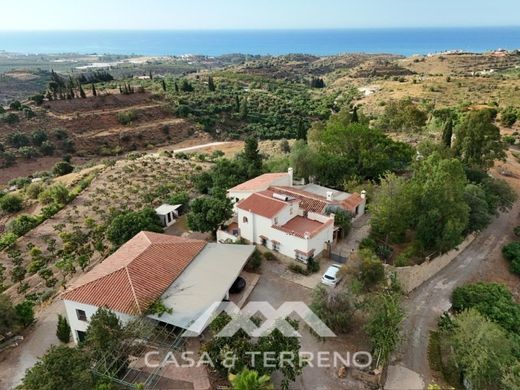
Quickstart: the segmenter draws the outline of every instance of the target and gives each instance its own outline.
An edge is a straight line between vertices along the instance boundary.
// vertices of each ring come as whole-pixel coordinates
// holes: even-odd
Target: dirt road
[[[12,389],[18,385],[22,379],[26,370],[34,365],[39,357],[43,356],[48,349],[53,345],[60,344],[56,336],[57,318],[58,314],[64,314],[64,309],[63,302],[58,299],[48,306],[43,308],[36,314],[37,320],[26,336],[21,345],[5,354],[0,362],[0,389],[5,390]]]
[[[402,345],[389,368],[385,389],[400,390],[408,390],[423,389],[431,382],[432,378],[427,355],[427,350],[430,331],[434,329],[438,318],[445,310],[449,309],[452,291],[458,286],[475,278],[484,279],[485,270],[489,269],[489,263],[500,255],[502,246],[508,241],[512,230],[519,222],[520,203],[517,202],[510,212],[501,215],[493,221],[491,225],[476,238],[474,242],[444,269],[412,293],[405,302],[405,308],[407,315],[404,325]]]

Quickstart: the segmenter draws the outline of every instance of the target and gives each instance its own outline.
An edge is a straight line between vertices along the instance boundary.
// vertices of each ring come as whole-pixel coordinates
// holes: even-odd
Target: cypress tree
[[[236,112],[239,112],[240,110],[240,103],[239,96],[237,95],[235,95],[235,106]]]
[[[162,79],[161,82],[162,88],[165,93],[167,89],[166,87],[166,84],[164,79]]]
[[[149,76],[150,80],[153,80],[153,77],[151,69],[149,72]]]
[[[215,86],[214,81],[212,76],[209,76],[208,81],[208,87],[209,91],[215,91]]]
[[[443,129],[442,138],[443,142],[447,148],[451,148],[452,139],[453,133],[453,122],[451,118],[445,122]]]
[[[86,98],[86,95],[83,89],[81,84],[79,84],[79,90],[81,99],[82,98]]]
[[[353,123],[357,123],[359,122],[359,118],[357,110],[357,108],[358,107],[354,106],[352,114],[351,122]]]
[[[179,92],[179,88],[176,80],[174,83],[174,89],[177,94]]]
[[[57,326],[56,335],[59,340],[64,343],[69,343],[70,341],[71,329],[65,317],[61,315],[58,315],[58,321]]]

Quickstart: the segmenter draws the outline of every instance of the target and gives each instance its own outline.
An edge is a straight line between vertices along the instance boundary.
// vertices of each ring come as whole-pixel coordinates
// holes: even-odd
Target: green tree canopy
[[[471,384],[473,388],[480,389],[494,388],[495,384],[499,381],[505,368],[510,366],[514,361],[512,343],[504,329],[491,321],[476,310],[471,309],[458,314],[455,318],[453,332],[448,335],[450,346],[454,349],[455,362],[462,370],[463,375]]]
[[[87,354],[77,348],[72,348],[65,346],[52,346],[50,350],[31,368],[27,371],[19,390],[62,390],[66,389],[91,390],[95,387],[95,381],[91,371],[91,363]]]
[[[427,114],[416,106],[410,98],[398,101],[391,101],[386,104],[383,115],[379,118],[378,125],[383,131],[392,132],[416,132],[420,130],[425,126],[427,118]]]
[[[479,110],[477,111],[469,111],[456,129],[456,139],[454,145],[454,149],[457,155],[466,166],[485,169],[490,168],[493,164],[495,160],[501,160],[505,159],[505,144],[502,142],[499,128],[492,123],[494,119],[492,113],[488,110]]]
[[[482,283],[484,282],[464,285],[455,289],[452,295],[452,299],[453,309],[458,312],[461,312],[468,309],[475,309],[488,318],[501,326],[505,329],[520,335],[520,305],[515,302],[511,293],[505,285],[494,283]]]
[[[201,232],[214,232],[226,221],[231,218],[233,214],[231,201],[223,195],[219,194],[215,196],[206,196],[193,200],[190,205],[190,212],[187,218],[190,229]]]
[[[115,245],[122,245],[138,233],[142,231],[159,232],[163,232],[163,228],[160,224],[160,220],[153,208],[146,208],[141,211],[129,211],[118,214],[113,218],[106,231],[107,238]]]

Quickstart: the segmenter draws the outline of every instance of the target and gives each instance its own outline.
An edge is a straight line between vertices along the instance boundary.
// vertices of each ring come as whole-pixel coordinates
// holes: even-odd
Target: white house
[[[179,211],[182,205],[175,205],[163,204],[156,208],[155,211],[159,218],[163,227],[168,227],[175,223],[176,220],[179,216]]]
[[[290,167],[287,173],[267,173],[240,184],[232,188],[227,191],[227,196],[235,205],[240,201],[245,199],[251,195],[258,192],[267,190],[271,186],[293,186],[293,171]]]
[[[235,217],[226,229],[222,229],[217,232],[217,238],[219,242],[234,241],[241,237],[255,244],[261,244],[284,255],[304,261],[313,256],[319,256],[325,248],[333,242],[335,235],[341,228],[334,228],[334,214],[341,210],[348,211],[355,220],[365,213],[366,192],[349,194],[312,183],[306,184],[294,182],[292,167],[286,173],[271,173],[262,175],[230,189],[227,194],[234,203]]]
[[[292,197],[267,190],[253,194],[237,204],[237,217],[240,236],[250,242],[263,245],[274,251],[301,261],[306,262],[308,258],[320,256],[328,244],[332,243],[334,232],[334,217],[312,212],[308,212],[300,207],[300,201]]]
[[[253,245],[225,245],[149,232],[140,232],[101,263],[80,278],[62,295],[68,319],[75,343],[84,339],[92,315],[102,306],[114,312],[123,323],[142,316],[146,316],[160,322],[186,329],[204,313],[218,302],[228,298],[229,289],[239,275],[254,250]],[[172,310],[172,314],[165,313],[160,316],[148,312],[149,307],[158,300]]]

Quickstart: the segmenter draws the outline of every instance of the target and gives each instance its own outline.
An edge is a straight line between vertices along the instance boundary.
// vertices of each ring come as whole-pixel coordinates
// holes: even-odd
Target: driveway
[[[502,246],[508,241],[512,230],[518,223],[520,207],[518,201],[511,211],[501,215],[497,218],[460,254],[446,267],[428,281],[411,293],[405,303],[406,319],[403,325],[403,341],[400,350],[395,354],[394,359],[389,368],[385,389],[392,390],[412,390],[425,388],[432,380],[427,351],[430,331],[435,329],[439,316],[451,307],[451,296],[454,289],[476,277],[481,279],[491,260],[501,255]]]
[[[56,336],[57,318],[58,314],[65,314],[64,306],[62,300],[57,300],[40,310],[37,314],[37,320],[19,346],[7,352],[2,356],[3,360],[0,363],[0,389],[5,390],[13,389],[20,383],[24,376],[26,370],[34,365],[39,357],[41,357],[52,345],[60,343]]]
[[[284,271],[285,267],[284,263],[272,262],[264,262],[261,276],[255,288],[249,297],[249,301],[264,301],[270,303],[276,310],[283,302],[298,301],[302,301],[309,305],[311,299],[312,290],[301,285],[290,281],[281,277],[280,274]],[[331,390],[352,389],[344,384],[337,377],[335,368],[321,368],[307,366],[304,370],[302,375],[295,382],[291,384],[291,389],[306,390]],[[301,320],[299,331],[302,335],[301,344],[301,351],[313,353],[315,357],[320,350],[331,355],[336,351],[344,355],[348,350],[346,340],[341,337],[325,339],[322,342],[312,335]],[[272,378],[276,385],[280,383],[280,376],[275,374]]]

